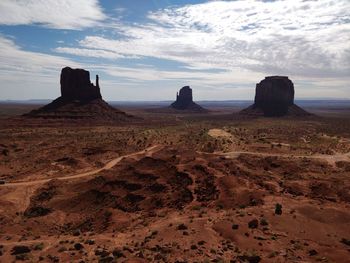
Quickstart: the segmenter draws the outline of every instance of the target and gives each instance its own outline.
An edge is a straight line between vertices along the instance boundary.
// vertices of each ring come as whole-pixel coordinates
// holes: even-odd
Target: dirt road
[[[46,183],[53,179],[64,180],[69,180],[86,177],[94,175],[104,170],[107,170],[112,168],[125,158],[129,157],[133,157],[142,154],[152,154],[153,152],[160,145],[155,145],[150,147],[149,147],[144,150],[119,157],[112,160],[107,163],[101,168],[82,173],[66,176],[52,178],[35,180],[29,181],[11,182],[1,185],[0,186],[1,187],[14,187],[25,186],[29,186]]]

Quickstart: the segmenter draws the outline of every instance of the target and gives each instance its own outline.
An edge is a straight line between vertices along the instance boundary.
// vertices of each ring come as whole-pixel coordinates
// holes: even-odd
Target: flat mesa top
[[[288,79],[288,76],[268,76],[266,77],[264,78],[266,79]]]
[[[190,90],[191,90],[190,86],[185,86],[180,89],[181,90],[187,90],[185,89]]]

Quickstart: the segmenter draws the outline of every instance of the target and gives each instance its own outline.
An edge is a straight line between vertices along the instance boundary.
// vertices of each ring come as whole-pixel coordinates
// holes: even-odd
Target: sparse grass
[[[43,250],[44,246],[44,244],[43,243],[39,243],[39,244],[34,245],[33,250]]]

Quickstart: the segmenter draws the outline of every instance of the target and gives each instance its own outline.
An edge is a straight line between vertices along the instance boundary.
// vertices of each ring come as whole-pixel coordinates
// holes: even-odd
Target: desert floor
[[[304,118],[244,118],[228,108],[215,110],[207,114],[181,114],[131,107],[122,109],[140,118],[131,123],[95,122],[72,120],[31,120],[15,116],[31,107],[12,108],[7,105],[3,109],[0,121],[0,262],[12,262],[18,260],[50,262],[350,262],[350,113],[331,111],[326,114]]]

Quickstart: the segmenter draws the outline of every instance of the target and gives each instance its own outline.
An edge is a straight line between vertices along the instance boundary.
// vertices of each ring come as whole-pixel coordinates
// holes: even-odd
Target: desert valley
[[[350,0],[17,0],[0,0],[0,263],[306,263],[350,263]]]
[[[125,105],[116,110],[102,99],[97,76],[95,85],[91,84],[88,71],[65,68],[61,74],[61,96],[46,106],[1,103],[0,135],[0,262],[26,261],[31,262],[295,262],[349,262],[350,252],[350,107],[316,109],[311,107],[303,109],[294,104],[294,85],[287,77],[269,77],[258,84],[254,104],[246,108],[208,104],[201,106],[193,102],[192,89],[186,86],[178,93],[176,102],[170,105]]]

